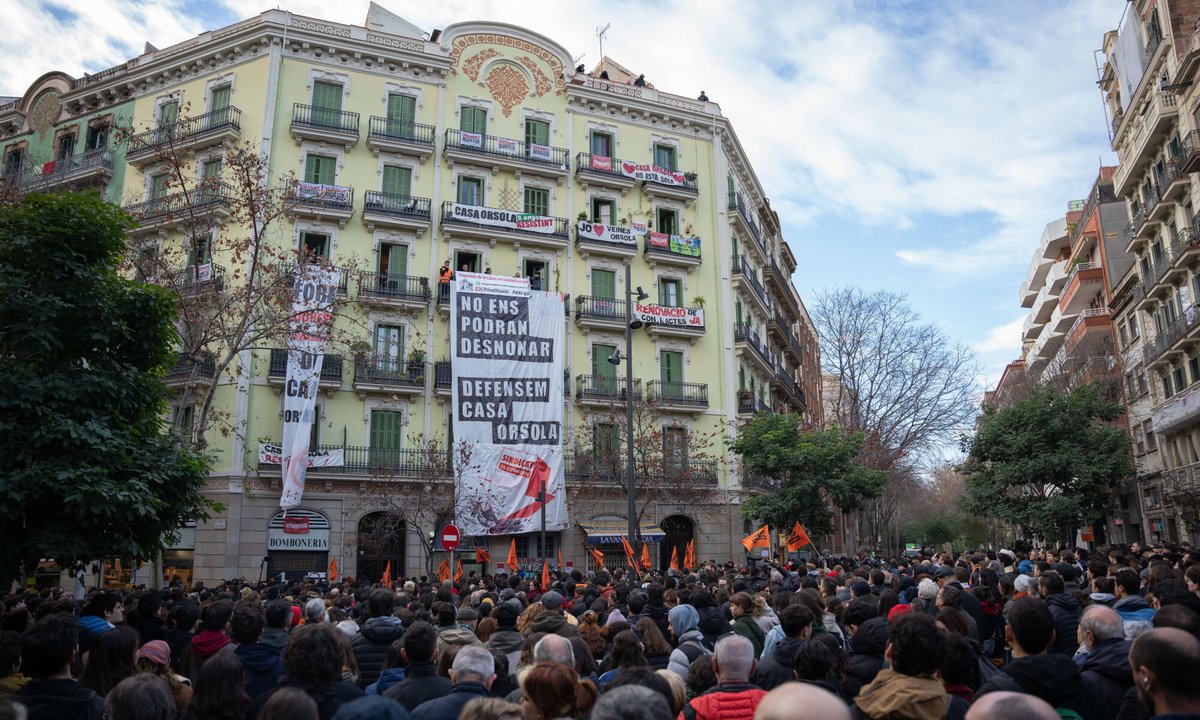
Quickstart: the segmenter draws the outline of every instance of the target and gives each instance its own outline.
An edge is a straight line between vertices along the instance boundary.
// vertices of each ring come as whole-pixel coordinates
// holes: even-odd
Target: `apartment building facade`
[[[750,491],[722,440],[758,411],[790,411],[821,423],[819,358],[816,331],[791,280],[798,262],[734,129],[717,104],[629,83],[612,60],[582,73],[562,45],[521,27],[464,21],[428,35],[374,5],[364,26],[348,26],[274,10],[80,79],[52,72],[0,109],[0,143],[7,179],[25,189],[97,185],[139,220],[130,249],[195,265],[194,284],[214,283],[232,272],[233,253],[181,251],[180,202],[155,147],[165,138],[187,138],[186,176],[223,182],[225,153],[235,143],[250,142],[268,161],[268,184],[293,186],[297,201],[269,240],[344,268],[345,332],[359,335],[343,357],[327,357],[312,440],[317,452],[339,451],[342,465],[310,468],[298,525],[279,513],[280,469],[264,448],[280,442],[285,345],[247,349],[228,373],[211,376],[229,432],[208,435],[216,463],[206,491],[225,511],[192,528],[163,556],[161,572],[194,580],[321,572],[335,559],[342,574],[377,579],[388,563],[394,575],[427,573],[423,540],[436,529],[411,522],[381,542],[376,531],[384,507],[419,504],[453,492],[452,480],[428,466],[420,444],[433,437],[451,445],[448,295],[438,281],[440,266],[521,277],[563,295],[567,331],[566,476],[570,527],[540,547],[537,535],[516,538],[525,570],[560,552],[565,564],[584,567],[594,546],[620,565],[618,530],[626,521],[619,417],[631,395],[646,423],[635,443],[652,443],[657,462],[639,466],[639,518],[652,553],[665,565],[671,549],[694,539],[698,557],[728,558],[742,555],[738,497]],[[634,377],[628,379],[609,359],[624,345],[625,303],[635,288],[648,292],[644,302],[701,319],[685,327],[651,324],[633,332]],[[503,562],[510,537],[471,539]],[[128,128],[123,142],[93,140],[93,126]],[[203,196],[220,222],[221,190]],[[76,183],[55,180],[67,170],[87,176]],[[306,527],[304,543],[288,542],[299,525]]]

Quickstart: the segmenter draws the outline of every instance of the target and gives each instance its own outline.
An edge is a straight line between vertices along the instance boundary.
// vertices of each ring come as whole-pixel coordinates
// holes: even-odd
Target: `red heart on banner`
[[[624,173],[628,174],[632,174],[635,170],[635,165],[632,163],[623,162],[622,166]]]
[[[603,236],[605,230],[605,226],[601,225],[593,225],[594,230],[598,236]]]

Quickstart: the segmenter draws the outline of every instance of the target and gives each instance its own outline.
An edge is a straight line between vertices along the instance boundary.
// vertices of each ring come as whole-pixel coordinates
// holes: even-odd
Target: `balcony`
[[[412,361],[386,356],[369,355],[356,358],[353,387],[362,399],[369,393],[392,395],[421,395],[424,391],[428,365],[423,361]]]
[[[659,263],[666,265],[685,267],[690,273],[690,269],[698,266],[702,263],[700,238],[688,238],[676,235],[669,235],[651,231],[644,242],[643,251],[643,257],[652,270]]]
[[[753,213],[745,202],[741,192],[729,192],[727,207],[730,212],[730,217],[734,228],[739,236],[752,238],[754,243],[743,243],[743,245],[756,247],[761,254],[760,260],[765,261],[767,257],[767,249],[764,237],[753,217]]]
[[[618,404],[624,406],[629,390],[629,381],[625,378],[600,375],[577,375],[576,380],[575,400],[579,405],[598,407],[608,407]],[[634,400],[641,399],[641,379],[634,379],[632,389],[632,396]]]
[[[1072,267],[1059,303],[1064,313],[1073,315],[1083,310],[1089,305],[1095,290],[1103,288],[1104,270],[1098,263],[1077,263]]]
[[[224,289],[224,282],[225,268],[221,265],[209,263],[185,267],[176,278],[176,288],[182,298],[193,298],[211,292],[218,292]]]
[[[522,243],[556,249],[564,249],[569,241],[569,222],[564,218],[519,213],[504,209],[445,201],[442,206],[442,230],[447,236],[464,237],[489,241],[490,246],[494,246],[498,238],[507,238],[517,249]]]
[[[168,369],[164,377],[164,383],[167,387],[178,389],[188,386],[210,385],[216,376],[215,361],[212,355],[205,353],[197,357],[185,352],[178,352],[175,364]]]
[[[189,193],[179,193],[167,195],[140,203],[124,206],[123,210],[138,223],[138,227],[130,232],[130,236],[156,231],[163,232],[184,227],[211,228],[219,219],[228,216],[233,195],[232,187],[220,182],[212,187],[198,188]]]
[[[299,103],[294,103],[290,127],[291,134],[298,144],[304,140],[340,145],[348,151],[359,141],[360,129],[360,117],[359,113],[316,107]]]
[[[1179,170],[1181,174],[1189,174],[1200,171],[1200,130],[1192,130],[1184,137],[1182,158],[1179,165]]]
[[[1192,305],[1185,310],[1183,314],[1170,321],[1156,336],[1152,341],[1143,337],[1143,362],[1148,366],[1168,359],[1175,348],[1176,343],[1188,336],[1193,328],[1200,324],[1200,308],[1196,305]]]
[[[421,162],[434,153],[436,127],[431,125],[394,120],[378,116],[369,117],[367,146],[377,158],[381,152],[386,152],[414,156]]]
[[[622,172],[622,161],[618,158],[595,155],[581,152],[576,155],[575,166],[575,177],[584,190],[592,185],[619,190],[623,195],[637,182],[634,178]]]
[[[540,145],[512,139],[467,132],[452,128],[445,130],[443,156],[449,164],[460,162],[489,168],[494,176],[501,169],[514,172],[518,177],[523,173],[552,178],[560,184],[569,172],[569,158],[567,149],[544,145]]]
[[[1163,433],[1180,429],[1194,424],[1200,420],[1200,389],[1194,389],[1176,395],[1158,408],[1151,415],[1154,432],[1161,437]],[[1197,469],[1193,466],[1191,470]]]
[[[624,331],[625,326],[626,300],[621,300],[591,296],[577,296],[575,300],[575,323],[586,332],[591,329],[603,330]]]
[[[292,212],[297,216],[308,217],[318,221],[327,220],[336,220],[341,228],[353,216],[354,188],[350,187],[315,183],[296,182],[292,199],[293,203]]]
[[[737,411],[739,416],[756,415],[763,412],[769,412],[770,409],[765,400],[747,390],[740,390],[737,394]]]
[[[803,351],[792,330],[792,326],[784,316],[777,311],[768,319],[768,334],[776,335],[785,349],[791,352],[798,364],[803,363]]]
[[[142,167],[158,161],[168,159],[175,153],[192,152],[202,149],[235,141],[240,137],[240,109],[228,106],[204,114],[182,120],[128,137],[126,141],[126,162],[136,167]]]
[[[326,354],[323,359],[319,382],[319,389],[325,390],[328,394],[341,388],[343,377],[343,358],[339,355],[332,355]],[[286,384],[288,359],[288,350],[275,348],[270,350],[269,364],[267,377],[268,383],[274,387],[277,394],[281,392]]]
[[[703,308],[695,308],[679,306],[667,306],[655,304],[639,304],[635,305],[636,312],[644,323],[647,334],[656,337],[672,337],[685,338],[694,344],[696,339],[704,336],[706,332]]]
[[[689,204],[698,197],[698,175],[694,172],[681,172],[650,165],[641,165],[625,162],[621,165],[623,174],[629,174],[641,181],[643,194],[652,199],[670,199],[683,201]]]
[[[365,273],[359,276],[358,299],[363,305],[384,308],[421,310],[427,306],[431,297],[428,278],[423,277],[374,273]]]
[[[732,277],[735,289],[740,286],[745,294],[749,295],[757,304],[758,310],[769,317],[774,314],[774,310],[763,286],[751,266],[747,261],[745,255],[733,257],[732,268]]]
[[[1152,92],[1145,102],[1145,109],[1138,113],[1131,112],[1127,114],[1114,141],[1120,162],[1113,177],[1114,191],[1117,196],[1127,196],[1131,194],[1134,183],[1154,160],[1154,154],[1148,151],[1166,138],[1177,122],[1177,99],[1174,93],[1165,91]]]
[[[1165,171],[1161,174],[1156,174],[1156,182],[1161,191],[1163,201],[1168,209],[1173,209],[1173,203],[1181,201],[1186,197],[1190,187],[1190,181],[1187,175],[1180,171],[1180,159],[1172,156],[1165,164]],[[1168,215],[1162,218],[1163,223],[1169,219]]]
[[[783,395],[790,404],[800,409],[805,406],[803,392],[796,383],[794,378],[789,371],[785,370],[781,367],[777,371],[776,375],[772,379],[772,384],[779,386],[783,390]]]
[[[372,448],[363,446],[331,445],[321,445],[310,449],[310,454],[325,455],[339,454],[343,463],[335,466],[328,465],[310,467],[308,475],[354,475],[369,476],[373,479],[385,479],[390,476],[407,477],[436,478],[446,475],[444,453],[433,456],[425,449]],[[257,468],[261,471],[279,471],[279,464],[260,461]]]
[[[623,455],[619,452],[620,448],[613,448],[608,452],[583,452],[568,454],[564,456],[565,476],[567,482],[592,487],[606,485],[615,485],[624,486],[626,479],[626,463]]]
[[[431,226],[431,199],[405,195],[400,195],[370,190],[365,193],[361,220],[369,232],[373,232],[376,227],[412,231],[419,237]]]
[[[299,267],[296,264],[289,263],[285,264],[281,264],[276,268],[283,282],[294,285]],[[340,269],[339,282],[336,293],[344,297],[347,293],[348,287],[348,272],[344,269]],[[315,262],[312,264],[319,264]]]
[[[697,413],[702,412],[709,407],[708,383],[669,382],[658,380],[651,380],[646,385],[646,398],[647,402],[662,410],[669,411]]]
[[[1064,348],[1073,348],[1090,336],[1100,333],[1111,335],[1112,321],[1108,307],[1086,309],[1081,312],[1066,333]]]
[[[585,260],[592,254],[610,257],[630,258],[637,254],[637,238],[632,229],[619,226],[607,225],[578,220],[575,229],[575,247]]]
[[[735,326],[734,338],[736,351],[745,358],[757,364],[762,371],[769,375],[774,375],[776,368],[776,364],[768,348],[754,329],[748,324],[744,322]]]
[[[26,174],[19,177],[18,184],[23,192],[46,192],[58,189],[101,186],[108,182],[113,173],[113,153],[108,147],[80,153],[70,157],[42,164],[41,174]]]
[[[1036,322],[1034,313],[1030,312],[1025,319],[1022,330],[1022,340],[1035,340],[1045,324]]]

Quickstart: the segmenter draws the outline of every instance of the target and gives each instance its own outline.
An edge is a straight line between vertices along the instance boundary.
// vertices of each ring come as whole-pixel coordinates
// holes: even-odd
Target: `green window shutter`
[[[662,145],[655,145],[654,152],[655,164],[658,166],[668,170],[676,170],[676,151],[674,147]]]
[[[732,175],[727,175],[727,185],[728,193],[732,199],[736,192],[736,189],[734,179]]]
[[[677,351],[665,351],[660,351],[660,379],[664,384],[671,385],[682,382],[682,353]]]
[[[382,369],[396,371],[400,369],[404,356],[404,326],[377,325],[375,329],[374,344],[374,350],[376,357],[376,367]]]
[[[311,154],[306,157],[305,177],[304,182],[328,185],[334,184],[336,158]]]
[[[457,194],[457,202],[462,204],[471,205],[483,205],[483,185],[481,180],[474,178],[460,177],[458,181]]]
[[[202,167],[202,175],[203,179],[215,179],[219,178],[221,169],[221,161],[218,159],[205,162]]]
[[[392,94],[388,96],[387,117],[389,124],[397,123],[403,128],[410,128],[415,123],[416,101],[414,97],[405,95]]]
[[[744,391],[746,388],[746,374],[744,366],[739,366],[738,375],[738,386],[739,390]]]
[[[731,244],[733,255],[735,262],[735,267],[739,256],[739,245],[738,240],[736,236],[731,236]]]
[[[609,134],[592,132],[590,142],[591,154],[596,156],[605,157],[612,157],[612,138]]]
[[[608,361],[608,358],[612,356],[616,350],[615,346],[596,343],[592,345],[592,374],[597,377],[609,379],[615,379],[617,372],[617,367]]]
[[[318,404],[314,406],[313,421],[310,430],[310,452],[315,451],[319,448],[320,432],[320,419],[322,416],[322,406]]]
[[[740,300],[735,302],[735,324],[738,326],[742,325],[743,321],[743,308]]]
[[[372,410],[370,426],[370,446],[372,450],[397,450],[401,449],[402,431],[402,414],[396,411]]]
[[[151,182],[150,195],[150,200],[156,200],[164,197],[167,193],[167,187],[169,176],[166,174],[152,176]]]
[[[460,131],[482,134],[486,134],[486,125],[487,111],[481,108],[475,108],[465,107],[461,109],[460,118]]]
[[[545,216],[549,214],[548,208],[549,196],[549,191],[542,188],[526,187],[524,191],[524,213]]]
[[[591,274],[592,276],[592,296],[604,299],[616,299],[615,278],[615,271],[607,270],[593,269]]]
[[[177,101],[171,101],[160,106],[159,111],[159,117],[158,121],[159,127],[164,127],[176,123],[178,119],[179,105]]]
[[[383,180],[382,189],[385,194],[396,196],[409,196],[411,188],[411,169],[406,167],[390,166],[384,166],[383,171]]]
[[[320,109],[337,113],[341,112],[343,90],[342,86],[338,84],[319,82],[315,82],[313,86],[312,106],[316,109]]]
[[[548,122],[537,120],[525,120],[525,140],[526,144],[549,145],[549,137],[550,127]]]
[[[386,254],[386,271],[389,276],[394,277],[402,277],[407,275],[408,246],[402,245],[384,245],[384,251]]]
[[[217,111],[226,108],[230,105],[230,100],[231,90],[229,86],[217,88],[212,90],[210,98],[210,111]]]

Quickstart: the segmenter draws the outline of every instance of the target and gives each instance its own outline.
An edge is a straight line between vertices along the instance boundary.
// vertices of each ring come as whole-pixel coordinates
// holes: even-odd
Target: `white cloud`
[[[994,327],[989,331],[986,338],[970,343],[970,348],[979,353],[987,353],[1006,352],[1010,358],[1015,357],[1018,353],[1021,345],[1020,336],[1026,316],[1022,315],[1011,322]]]

